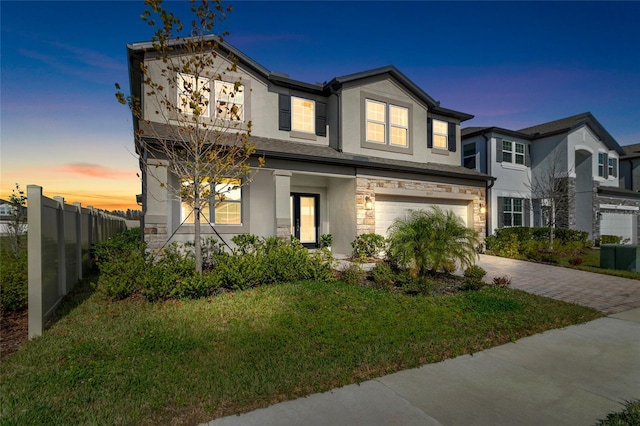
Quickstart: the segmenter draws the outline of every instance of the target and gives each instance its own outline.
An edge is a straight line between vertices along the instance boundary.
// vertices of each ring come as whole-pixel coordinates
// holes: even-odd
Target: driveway
[[[640,280],[636,280],[593,273],[567,268],[480,254],[479,266],[487,271],[486,281],[491,281],[495,277],[507,275],[512,279],[511,287],[535,294],[594,308],[606,314],[613,314],[640,307]]]

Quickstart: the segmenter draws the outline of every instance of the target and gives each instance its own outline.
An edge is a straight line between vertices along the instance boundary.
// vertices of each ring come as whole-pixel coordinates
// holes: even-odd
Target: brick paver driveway
[[[539,295],[595,308],[607,314],[617,313],[640,307],[640,280],[629,279],[559,267],[486,255],[480,255],[479,265],[487,271],[486,280],[491,281],[494,277],[506,275],[512,278],[511,287]]]

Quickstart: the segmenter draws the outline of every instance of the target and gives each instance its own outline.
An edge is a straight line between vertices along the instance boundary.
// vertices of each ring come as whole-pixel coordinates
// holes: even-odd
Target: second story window
[[[178,73],[177,83],[177,106],[180,112],[184,114],[193,115],[197,113],[198,116],[209,117],[209,104],[210,80],[202,77],[197,78],[193,75],[188,74]]]
[[[443,121],[433,119],[433,148],[448,149],[448,123]]]
[[[469,143],[464,145],[463,152],[463,163],[464,167],[471,169],[477,169],[476,152],[476,143]]]
[[[604,166],[605,160],[605,154],[603,153],[598,153],[598,176],[603,177],[605,177],[605,164]]]
[[[525,144],[510,141],[506,141],[502,140],[502,162],[506,162],[521,165],[525,165]]]
[[[240,121],[244,121],[244,86],[239,84],[220,81],[215,81],[215,107],[216,105],[215,117],[227,120]]]
[[[398,147],[408,147],[409,143],[409,110],[407,108],[373,100],[366,99],[366,141],[375,143],[386,144]]]
[[[291,129],[294,131],[299,131],[307,133],[315,133],[315,101],[292,96],[291,99]]]

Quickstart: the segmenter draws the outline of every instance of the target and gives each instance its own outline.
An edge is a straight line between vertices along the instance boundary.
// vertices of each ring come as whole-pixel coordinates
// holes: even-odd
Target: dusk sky
[[[266,2],[243,1],[230,3],[235,8],[225,23],[214,31],[229,30],[228,42],[265,67],[308,83],[325,82],[335,77],[392,64],[444,107],[476,115],[462,126],[497,126],[515,130],[580,113],[590,111],[621,145],[640,143],[640,2],[338,2]],[[46,196],[63,196],[66,201],[107,209],[136,209],[135,196],[140,190],[138,162],[134,155],[130,110],[116,102],[114,82],[128,88],[126,43],[150,40],[152,29],[139,19],[145,5],[139,1],[0,2],[1,34],[0,198],[6,199],[15,183],[41,185]],[[169,2],[168,9],[185,10],[184,2]]]

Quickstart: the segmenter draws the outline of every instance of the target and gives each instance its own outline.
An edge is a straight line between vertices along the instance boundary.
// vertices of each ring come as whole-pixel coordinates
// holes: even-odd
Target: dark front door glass
[[[319,196],[316,194],[303,194],[293,193],[290,198],[291,222],[291,234],[307,247],[318,247],[319,210]]]

